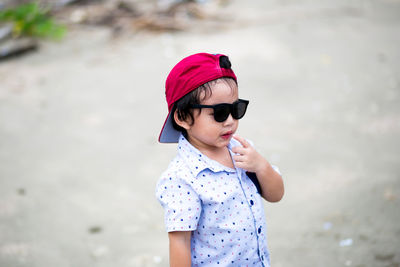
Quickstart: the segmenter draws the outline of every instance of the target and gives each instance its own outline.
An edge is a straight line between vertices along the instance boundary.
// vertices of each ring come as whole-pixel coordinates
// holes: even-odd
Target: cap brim
[[[181,132],[176,130],[173,126],[172,122],[173,116],[172,112],[170,112],[167,117],[162,128],[161,132],[159,136],[159,142],[162,143],[176,143],[179,141],[179,137],[181,133]]]

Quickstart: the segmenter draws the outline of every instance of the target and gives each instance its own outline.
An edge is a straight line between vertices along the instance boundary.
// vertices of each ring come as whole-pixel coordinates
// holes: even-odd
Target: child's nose
[[[224,125],[229,125],[233,123],[234,123],[235,120],[232,116],[232,114],[229,114],[228,118],[224,121]]]

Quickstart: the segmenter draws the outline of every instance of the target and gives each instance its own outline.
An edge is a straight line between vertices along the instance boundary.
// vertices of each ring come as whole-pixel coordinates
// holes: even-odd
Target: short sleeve
[[[160,178],[156,188],[156,196],[163,208],[165,215],[164,219],[167,232],[178,231],[191,231],[196,230],[201,211],[201,205],[200,200],[197,194],[189,184],[185,180],[178,177],[169,176],[165,176]]]

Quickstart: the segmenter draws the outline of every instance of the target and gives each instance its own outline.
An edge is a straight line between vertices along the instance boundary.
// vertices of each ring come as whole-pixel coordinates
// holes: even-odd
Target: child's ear
[[[189,130],[190,128],[190,124],[185,120],[180,120],[178,115],[178,111],[176,110],[175,109],[174,115],[174,119],[175,121],[178,125],[186,130]]]

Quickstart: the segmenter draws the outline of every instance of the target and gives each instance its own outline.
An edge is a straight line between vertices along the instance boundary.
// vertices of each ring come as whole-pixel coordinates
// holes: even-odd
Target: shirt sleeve
[[[156,197],[164,209],[165,217],[164,215],[165,225],[167,232],[178,231],[191,231],[196,230],[201,211],[201,203],[198,195],[193,189],[185,180],[175,176],[170,176],[163,176],[159,181],[156,188]]]

